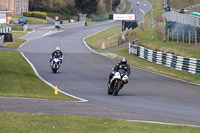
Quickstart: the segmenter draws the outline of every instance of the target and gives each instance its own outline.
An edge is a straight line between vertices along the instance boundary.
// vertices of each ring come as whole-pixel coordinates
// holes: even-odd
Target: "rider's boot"
[[[108,88],[110,88],[110,79],[107,84]]]

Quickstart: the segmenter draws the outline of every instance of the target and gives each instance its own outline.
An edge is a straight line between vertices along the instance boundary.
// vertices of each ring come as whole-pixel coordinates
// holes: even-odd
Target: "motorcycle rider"
[[[60,47],[56,47],[55,51],[53,52],[51,57],[50,62],[52,62],[52,58],[55,56],[59,57],[60,61],[60,65],[62,63],[63,55],[63,54],[60,49]]]
[[[110,82],[116,71],[117,73],[119,69],[124,69],[127,74],[128,78],[129,77],[131,72],[130,71],[130,67],[128,63],[127,65],[127,59],[124,57],[122,57],[119,63],[114,67],[112,72],[111,72],[109,76],[108,87],[110,87]],[[126,84],[129,82],[127,81],[125,84]]]

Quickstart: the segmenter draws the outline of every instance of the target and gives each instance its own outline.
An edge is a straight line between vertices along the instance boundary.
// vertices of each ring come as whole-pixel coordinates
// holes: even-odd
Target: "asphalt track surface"
[[[87,36],[110,27],[120,24],[118,21],[101,25],[84,27],[74,27],[59,33],[47,36],[41,36],[39,35],[49,31],[45,29],[40,30],[35,27],[36,31],[26,36],[25,38],[32,39],[20,48],[17,50],[23,52],[25,56],[29,59],[43,78],[54,85],[58,85],[59,89],[63,91],[81,98],[88,100],[88,102],[75,102],[34,99],[10,98],[0,98],[0,111],[9,111],[35,113],[64,114],[69,114],[95,116],[111,118],[134,120],[154,121],[179,124],[200,125],[200,86],[190,83],[150,72],[137,68],[131,67],[131,75],[128,84],[120,91],[118,96],[113,96],[107,95],[107,88],[108,74],[110,73],[111,69],[117,62],[117,61],[95,53],[88,49],[83,42],[83,38]],[[56,74],[52,73],[49,64],[49,59],[53,50],[54,50],[56,46],[60,46],[65,56],[61,67]],[[144,11],[148,11],[150,7],[149,3],[145,2],[144,0],[140,0],[140,6]],[[132,0],[133,5],[136,5],[136,1]],[[142,18],[142,13],[137,16]],[[147,6],[141,6],[147,3]]]

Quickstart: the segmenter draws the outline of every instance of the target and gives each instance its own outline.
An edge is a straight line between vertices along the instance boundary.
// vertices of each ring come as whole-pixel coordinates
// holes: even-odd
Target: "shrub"
[[[72,17],[68,14],[64,14],[56,12],[52,13],[54,12],[48,12],[48,15],[46,16],[53,18],[55,18],[55,16],[59,16],[58,17],[63,20],[67,20],[71,18]]]
[[[32,16],[32,12],[25,12],[24,11],[23,16],[30,17]]]
[[[33,12],[24,12],[24,16],[29,17],[33,17],[45,19],[47,15],[47,13],[45,12],[35,11]]]
[[[32,14],[32,18],[33,17],[45,19],[47,15],[47,13],[43,12],[33,12]]]

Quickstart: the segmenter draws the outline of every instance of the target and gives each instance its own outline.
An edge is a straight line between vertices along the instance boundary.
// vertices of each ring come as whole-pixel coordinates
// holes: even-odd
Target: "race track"
[[[195,125],[200,125],[200,86],[194,84],[168,77],[167,77],[143,70],[137,68],[131,67],[131,75],[128,84],[120,91],[118,96],[113,96],[107,95],[107,86],[108,76],[112,68],[117,62],[117,61],[95,53],[88,49],[83,42],[83,38],[97,32],[116,25],[121,24],[121,22],[117,21],[115,22],[94,26],[72,28],[52,35],[39,37],[40,32],[48,32],[45,30],[36,30],[37,34],[30,34],[26,36],[29,39],[34,38],[17,50],[22,51],[26,57],[30,60],[37,70],[40,75],[47,81],[54,85],[58,85],[59,89],[63,91],[81,98],[88,100],[89,101],[84,103],[78,102],[71,102],[48,100],[43,100],[19,99],[15,98],[11,99],[5,98],[0,98],[0,111],[11,111],[22,112],[39,113],[62,114],[70,114],[96,116],[112,118],[135,120],[156,121],[160,122]],[[61,67],[56,74],[52,73],[49,63],[49,59],[53,50],[54,50],[56,46],[60,46],[65,56]],[[146,12],[150,10],[151,5],[144,0],[140,0],[140,3],[139,7]],[[134,13],[136,2],[135,0],[131,0],[133,6],[132,10]],[[139,12],[138,18],[143,16],[142,12]],[[143,6],[145,2],[148,6]],[[24,104],[19,105],[20,102]]]

